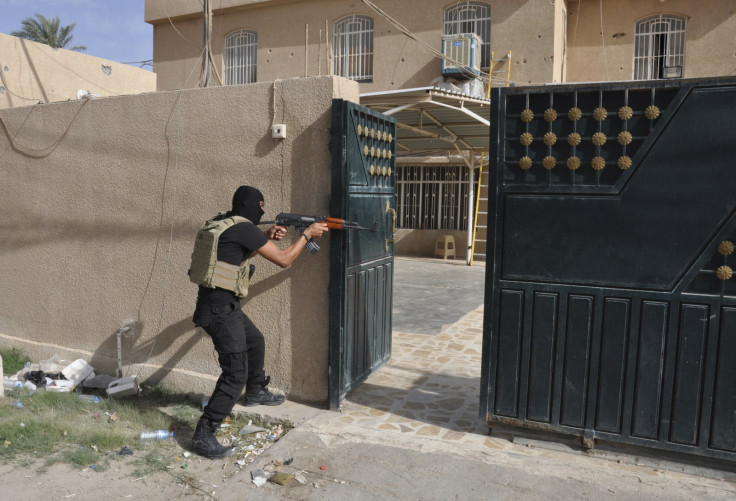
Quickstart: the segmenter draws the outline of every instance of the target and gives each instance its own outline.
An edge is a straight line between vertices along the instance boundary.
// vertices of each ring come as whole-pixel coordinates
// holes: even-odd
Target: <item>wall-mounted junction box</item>
[[[286,125],[284,124],[276,124],[272,125],[272,138],[277,139],[282,139],[286,138]]]

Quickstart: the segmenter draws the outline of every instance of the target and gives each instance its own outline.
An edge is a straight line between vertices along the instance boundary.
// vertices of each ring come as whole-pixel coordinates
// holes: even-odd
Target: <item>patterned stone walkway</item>
[[[508,441],[488,437],[488,428],[484,420],[479,417],[479,405],[483,310],[482,304],[453,324],[446,326],[438,335],[393,332],[392,357],[388,364],[373,374],[362,384],[347,396],[341,408],[341,422],[386,431],[468,443],[482,441],[494,448],[506,448],[511,445]]]

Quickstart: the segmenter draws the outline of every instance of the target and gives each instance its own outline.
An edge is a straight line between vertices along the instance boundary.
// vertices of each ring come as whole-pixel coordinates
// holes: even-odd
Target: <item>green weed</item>
[[[22,351],[16,348],[10,349],[0,349],[0,357],[2,357],[3,365],[3,371],[5,375],[11,374],[15,374],[23,368],[27,362],[30,362],[30,358],[25,355]]]

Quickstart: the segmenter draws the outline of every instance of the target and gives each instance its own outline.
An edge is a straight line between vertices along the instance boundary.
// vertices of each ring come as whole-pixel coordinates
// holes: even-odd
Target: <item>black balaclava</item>
[[[259,223],[264,212],[260,205],[264,200],[262,193],[257,189],[253,187],[244,185],[239,187],[234,194],[232,202],[232,209],[228,215],[234,215],[241,216],[246,218],[255,224]]]

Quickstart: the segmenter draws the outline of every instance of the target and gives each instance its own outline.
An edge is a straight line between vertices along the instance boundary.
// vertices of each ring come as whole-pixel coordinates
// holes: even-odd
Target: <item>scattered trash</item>
[[[281,472],[277,472],[268,478],[268,482],[269,481],[278,485],[284,486],[294,480],[294,475]]]
[[[283,464],[286,465],[291,465],[293,462],[293,458],[294,457],[290,458],[286,460],[285,460]]]
[[[101,401],[100,397],[99,397],[95,395],[79,394],[79,398],[85,401],[94,403],[98,403]]]
[[[121,417],[119,413],[117,412],[112,413],[114,414],[109,415],[109,421],[111,422],[115,422],[121,419]]]
[[[261,427],[255,426],[249,423],[249,424],[242,427],[238,433],[238,435],[248,435],[253,433],[269,431],[266,429]]]
[[[61,372],[67,380],[71,381],[75,387],[90,376],[94,377],[94,368],[83,359],[78,359],[73,362],[64,368]]]
[[[185,458],[189,458],[191,455],[192,454],[188,451],[185,451],[183,454],[183,455]]]
[[[12,443],[9,441],[8,440],[4,440],[3,445],[4,448],[8,448]]]
[[[90,376],[83,381],[80,386],[85,389],[89,389],[106,390],[112,382],[116,381],[118,378],[108,375],[100,374],[98,375]]]
[[[166,430],[158,430],[154,431],[142,431],[139,436],[140,441],[153,440],[164,440],[169,438],[173,438],[175,432],[170,432]]]
[[[294,479],[298,482],[303,485],[307,483],[307,479],[306,478],[302,472],[298,472],[294,474]]]
[[[140,389],[138,382],[137,375],[133,375],[120,379],[115,380],[110,383],[106,391],[109,396],[119,397],[130,396],[134,396],[138,394]]]
[[[97,466],[98,465],[93,464],[91,466],[90,464],[90,469],[96,470]]]
[[[62,379],[54,380],[47,381],[46,388],[47,391],[60,392],[66,393],[71,392],[74,387],[74,383],[70,381]]]
[[[252,482],[258,487],[264,486],[267,481],[267,478],[265,473],[262,469],[259,469],[251,471]]]
[[[33,383],[37,387],[44,387],[46,384],[46,378],[42,370],[38,370],[36,371],[30,371],[24,374],[25,381]]]
[[[128,455],[133,455],[133,450],[129,448],[124,446],[125,447],[122,447],[118,454],[123,456]]]
[[[18,425],[22,428],[26,427],[24,426],[26,425],[22,422]]]
[[[18,409],[21,409],[21,411],[24,407],[23,403],[19,400],[15,400],[13,403],[13,406]]]
[[[187,464],[182,464],[180,468],[182,469],[186,469],[187,468]]]
[[[203,411],[208,404],[208,400],[206,399],[202,399],[201,404]]]
[[[327,470],[327,466],[323,465],[321,467],[320,465],[320,470],[324,471]]]

